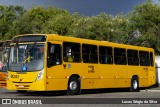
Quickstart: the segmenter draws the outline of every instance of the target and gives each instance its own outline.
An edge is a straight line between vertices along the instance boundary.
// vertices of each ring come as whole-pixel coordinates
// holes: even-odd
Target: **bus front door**
[[[65,73],[63,72],[64,70],[63,71],[62,58],[62,43],[57,41],[53,41],[55,42],[49,42],[48,45],[47,60],[47,72],[46,74],[47,78],[46,83],[47,81],[47,87],[46,85],[47,90],[51,91],[58,90],[66,90],[67,88],[67,82],[68,82],[66,78],[65,77]]]

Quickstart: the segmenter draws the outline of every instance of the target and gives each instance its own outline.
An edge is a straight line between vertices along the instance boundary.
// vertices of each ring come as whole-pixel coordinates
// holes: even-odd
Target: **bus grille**
[[[29,89],[29,86],[31,85],[15,85],[17,89]]]

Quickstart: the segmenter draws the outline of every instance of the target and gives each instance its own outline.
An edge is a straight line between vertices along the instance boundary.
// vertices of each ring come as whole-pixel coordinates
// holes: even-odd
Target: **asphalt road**
[[[57,92],[35,92],[19,93],[15,91],[9,91],[5,89],[0,89],[0,98],[7,99],[9,98],[19,100],[17,99],[23,100],[27,99],[27,101],[31,99],[38,100],[42,99],[45,100],[49,100],[47,99],[51,100],[46,103],[48,104],[40,105],[33,105],[36,107],[42,107],[46,106],[51,107],[55,106],[56,107],[62,107],[60,106],[67,107],[75,107],[73,106],[80,107],[85,107],[83,106],[92,107],[108,107],[113,106],[117,107],[123,106],[121,107],[136,106],[140,107],[143,106],[148,107],[152,106],[156,107],[160,106],[160,92],[158,91],[151,91],[153,92],[143,90],[139,92],[128,92],[127,90],[117,89],[98,90],[83,90],[81,94],[82,95],[66,95],[66,93],[65,91]],[[17,105],[12,105],[13,106],[11,107],[19,107],[23,106],[19,104]],[[6,105],[5,105],[1,104],[0,107],[6,107]],[[34,106],[32,105],[22,105],[26,107],[30,106]],[[16,104],[18,102],[11,102]],[[59,103],[55,103],[55,101],[57,102]],[[8,106],[10,106],[12,106],[11,105],[7,105]],[[144,101],[149,101],[147,102]],[[156,104],[159,103],[158,105]]]

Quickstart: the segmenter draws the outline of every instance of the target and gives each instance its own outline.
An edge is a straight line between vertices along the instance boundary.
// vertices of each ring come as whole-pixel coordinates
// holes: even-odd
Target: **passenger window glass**
[[[150,52],[150,62],[151,66],[154,66],[153,59],[153,54],[154,53]]]
[[[112,64],[113,63],[112,58],[113,60],[112,55],[112,47],[108,47],[100,46],[99,49],[99,59],[101,64]]]
[[[95,45],[91,45],[83,44],[82,47],[82,54],[83,62],[86,63],[98,63],[98,57],[97,50],[97,46]]]
[[[126,50],[121,48],[114,48],[114,60],[115,64],[124,65],[128,64],[127,63],[126,58]]]
[[[50,67],[55,65],[59,65],[63,63],[62,62],[61,58],[62,60],[61,55],[61,45],[57,44],[50,44],[49,42],[48,47],[48,57],[47,66]]]
[[[63,54],[64,62],[81,62],[80,49],[80,44],[78,43],[64,42],[63,45]]]
[[[140,63],[141,66],[150,66],[149,53],[150,52],[140,51],[139,50]]]
[[[127,51],[128,65],[139,65],[138,51],[136,50],[132,50],[128,49]]]

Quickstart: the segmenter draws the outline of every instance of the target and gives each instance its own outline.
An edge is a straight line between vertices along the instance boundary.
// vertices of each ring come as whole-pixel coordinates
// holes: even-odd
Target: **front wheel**
[[[130,90],[132,92],[138,92],[139,90],[139,82],[138,77],[132,77],[131,81],[131,85]]]
[[[80,82],[78,78],[77,77],[73,77],[69,79],[68,86],[67,94],[72,95],[78,95],[80,91]]]

